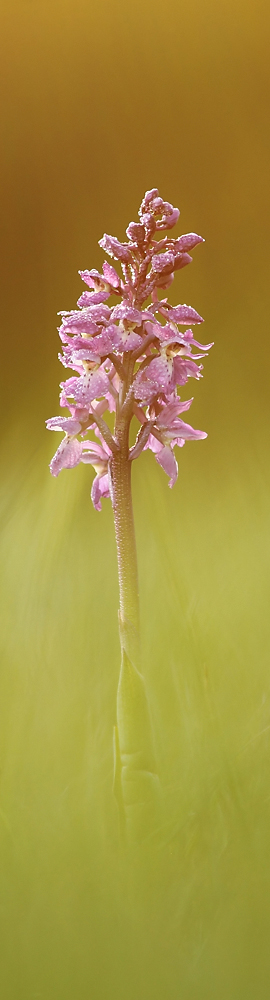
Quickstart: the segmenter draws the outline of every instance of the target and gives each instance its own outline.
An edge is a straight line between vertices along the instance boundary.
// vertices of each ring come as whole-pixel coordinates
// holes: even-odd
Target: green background
[[[264,1000],[269,994],[270,786],[269,573],[268,289],[269,179],[269,16],[267,0],[195,0],[191,3],[110,0],[10,0],[1,13],[2,147],[2,434],[2,593],[0,773],[1,991],[4,1000]],[[158,847],[123,857],[119,848],[116,808],[112,795],[112,732],[119,665],[117,625],[117,572],[111,507],[105,500],[101,515],[93,510],[90,499],[91,470],[83,466],[52,480],[47,467],[59,438],[44,431],[44,419],[59,412],[58,384],[63,375],[58,361],[57,310],[74,308],[82,287],[77,268],[101,267],[103,257],[97,243],[104,231],[124,238],[126,225],[136,214],[145,189],[153,187],[182,211],[176,234],[196,231],[207,241],[194,251],[194,264],[176,276],[169,300],[191,303],[206,319],[202,339],[216,343],[205,363],[204,381],[187,386],[196,395],[190,415],[192,425],[208,431],[209,439],[179,451],[179,479],[172,492],[150,453],[134,466],[134,499],[140,579],[144,663],[166,809]]]

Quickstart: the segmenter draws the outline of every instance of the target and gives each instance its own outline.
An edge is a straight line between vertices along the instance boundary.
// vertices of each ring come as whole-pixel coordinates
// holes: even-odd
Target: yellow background
[[[269,288],[269,12],[266,0],[195,0],[187,2],[53,0],[10,0],[1,13],[2,149],[2,461],[2,641],[0,767],[2,1000],[215,1000],[266,1000],[269,990],[269,744],[270,722],[269,653]],[[191,304],[206,318],[201,339],[216,343],[205,363],[203,382],[188,384],[195,396],[190,423],[209,432],[207,441],[187,445],[179,455],[179,481],[172,492],[151,454],[143,455],[133,472],[141,595],[144,660],[166,808],[158,855],[123,859],[119,852],[116,811],[112,795],[112,733],[118,672],[117,581],[112,518],[109,502],[98,515],[89,502],[91,472],[84,466],[51,479],[47,467],[59,437],[44,430],[44,419],[59,412],[58,384],[64,373],[58,362],[57,310],[74,308],[82,287],[77,269],[101,267],[103,256],[97,242],[105,231],[124,239],[126,226],[136,215],[144,191],[154,186],[182,212],[175,235],[195,230],[207,240],[194,251],[194,263],[176,276],[169,300]]]

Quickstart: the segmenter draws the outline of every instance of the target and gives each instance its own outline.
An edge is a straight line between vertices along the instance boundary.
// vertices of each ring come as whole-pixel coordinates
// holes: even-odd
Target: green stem
[[[117,553],[120,602],[119,619],[120,640],[122,649],[124,647],[130,660],[137,666],[140,654],[139,621],[139,606],[137,560],[133,515],[131,485],[131,463],[128,458],[128,427],[124,426],[118,436],[119,452],[114,455],[111,464],[113,506]]]
[[[110,464],[112,495],[117,552],[120,601],[119,618],[119,629],[121,649],[121,665],[117,696],[117,723],[114,734],[114,791],[118,802],[120,827],[123,842],[137,842],[147,835],[155,822],[157,800],[159,785],[154,759],[151,724],[144,679],[140,671],[139,603],[136,547],[133,516],[131,484],[131,473],[132,463],[129,459],[129,429],[132,411],[129,395],[135,361],[130,357],[126,357],[116,416],[115,435],[118,451],[113,453]]]

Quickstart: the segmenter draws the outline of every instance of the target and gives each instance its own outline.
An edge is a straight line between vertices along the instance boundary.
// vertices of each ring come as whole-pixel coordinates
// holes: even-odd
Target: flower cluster
[[[194,338],[191,327],[204,321],[191,305],[171,306],[166,297],[158,298],[158,289],[165,290],[172,284],[175,272],[191,262],[190,250],[204,240],[193,232],[174,239],[170,236],[159,236],[160,232],[171,229],[179,219],[179,211],[160,197],[157,188],[145,193],[139,212],[139,223],[131,222],[126,230],[128,242],[119,242],[117,238],[106,234],[100,241],[101,248],[121,266],[122,277],[108,261],[103,262],[102,273],[94,269],[79,272],[87,288],[78,299],[78,310],[60,313],[62,320],[59,332],[62,345],[61,363],[77,373],[61,383],[60,406],[69,409],[69,416],[54,417],[46,421],[48,429],[64,431],[65,435],[50,464],[51,473],[56,477],[62,469],[76,466],[80,462],[93,464],[96,474],[92,488],[92,500],[97,510],[101,509],[101,497],[110,497],[110,465],[113,455],[123,447],[123,427],[129,428],[133,414],[141,424],[134,447],[128,447],[127,459],[133,462],[144,449],[150,448],[169,477],[169,486],[175,485],[178,469],[173,448],[183,446],[186,440],[202,439],[208,435],[184,422],[181,415],[190,407],[192,399],[181,403],[176,387],[185,385],[189,377],[200,379],[203,365],[197,363],[213,344],[203,345]],[[113,434],[103,416],[106,410],[116,414]],[[94,433],[99,442],[89,438],[89,431]],[[114,296],[114,304],[108,305],[110,296]]]

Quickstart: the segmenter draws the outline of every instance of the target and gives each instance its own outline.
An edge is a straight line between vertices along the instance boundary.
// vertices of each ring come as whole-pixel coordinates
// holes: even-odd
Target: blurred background
[[[2,166],[2,474],[0,811],[1,871],[1,989],[4,1000],[218,1000],[265,1000],[269,989],[270,789],[269,564],[268,298],[269,232],[269,10],[266,0],[195,0],[191,3],[110,0],[10,0],[1,12]],[[179,454],[179,479],[172,492],[150,453],[134,466],[134,499],[140,579],[145,676],[150,697],[157,753],[166,806],[159,847],[124,858],[119,847],[116,807],[112,794],[112,732],[119,665],[117,625],[118,592],[112,512],[106,500],[99,515],[90,502],[91,470],[83,466],[51,479],[47,466],[60,438],[45,431],[44,419],[59,413],[58,310],[74,308],[82,288],[77,269],[101,267],[103,256],[97,242],[105,230],[123,240],[128,222],[134,220],[145,189],[153,187],[182,211],[175,235],[195,230],[207,240],[194,251],[194,264],[176,276],[169,300],[191,304],[206,318],[201,339],[216,343],[205,363],[204,381],[187,386],[195,394],[190,423],[209,432],[207,441],[188,444]]]

